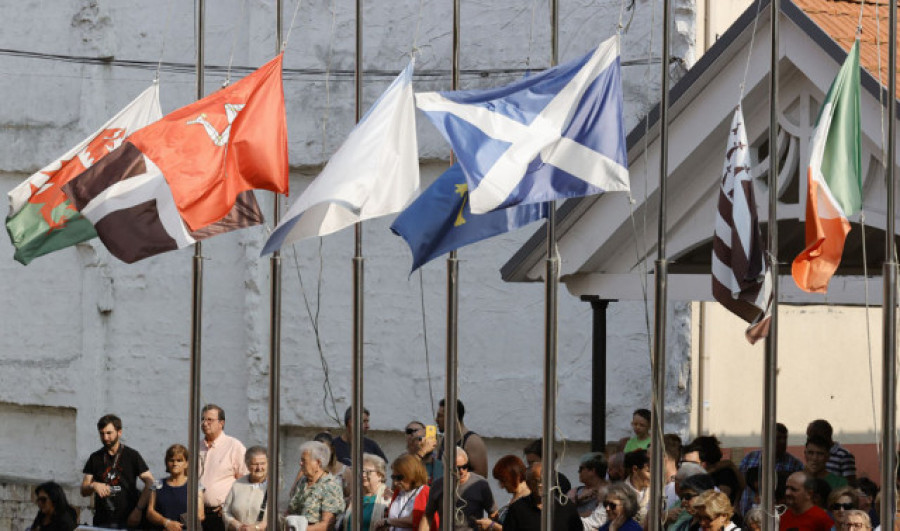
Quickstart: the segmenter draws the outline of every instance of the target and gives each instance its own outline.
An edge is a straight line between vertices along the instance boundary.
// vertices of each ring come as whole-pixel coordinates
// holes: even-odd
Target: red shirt
[[[779,531],[830,531],[834,525],[833,521],[825,511],[818,506],[814,506],[803,513],[799,514],[789,509],[781,516]]]

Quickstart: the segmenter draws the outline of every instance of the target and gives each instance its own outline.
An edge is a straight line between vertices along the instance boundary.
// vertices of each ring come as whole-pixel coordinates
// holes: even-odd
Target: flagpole
[[[363,303],[364,261],[362,253],[362,221],[355,224],[355,253],[352,260],[353,268],[353,349],[352,372],[352,439],[351,444],[352,456],[353,494],[351,499],[352,525],[353,531],[362,531],[363,498],[362,493],[363,419],[363,327],[364,321]],[[363,24],[362,0],[356,0],[356,12],[355,81],[355,122],[359,123],[361,116],[362,94],[362,65],[363,53],[362,32]]]
[[[443,476],[442,515],[455,515],[455,495],[457,488],[457,478],[455,474],[455,451],[458,427],[457,422],[446,419],[457,419],[458,347],[458,301],[459,287],[458,283],[459,265],[456,250],[452,250],[447,260],[447,314],[444,425],[443,456]],[[460,0],[453,0],[453,26],[451,80],[451,90],[459,90],[460,9]]]
[[[780,0],[771,0],[770,61],[769,144],[768,215],[768,249],[772,282],[770,326],[765,343],[764,366],[764,408],[762,432],[763,442],[762,455],[761,500],[767,522],[767,529],[774,530],[778,528],[778,521],[774,506],[774,494],[777,478],[775,467],[775,444],[777,408],[778,314],[779,286],[778,237],[777,212],[779,162],[777,141],[778,129],[779,35]]]
[[[552,496],[556,478],[554,456],[556,417],[557,367],[557,334],[559,271],[559,261],[556,255],[556,202],[551,200],[548,210],[548,219],[546,224],[547,252],[545,279],[545,339],[542,462],[543,505],[541,513],[541,531],[552,531],[554,506]],[[551,0],[551,56],[550,67],[558,65],[559,39],[558,31],[559,17],[559,0]]]
[[[881,471],[882,497],[881,504],[882,528],[888,525],[896,510],[895,488],[895,471],[897,466],[896,403],[896,311],[897,265],[895,257],[895,189],[894,185],[896,138],[896,45],[897,7],[896,2],[891,2],[889,20],[888,108],[888,133],[886,167],[886,189],[885,262],[883,266],[883,348],[882,391],[882,445],[881,449],[882,463]]]
[[[650,447],[651,457],[650,500],[647,523],[650,530],[659,530],[663,510],[661,502],[663,496],[664,452],[663,436],[665,421],[664,413],[666,373],[665,366],[665,356],[667,293],[667,274],[666,241],[667,213],[668,141],[669,51],[670,0],[663,0],[663,20],[661,66],[660,133],[659,211],[657,257],[655,264],[656,285],[655,297],[653,359],[651,367],[653,383],[651,402],[652,433],[653,441]]]
[[[194,472],[188,474],[188,493],[199,493],[200,406],[201,372],[202,295],[203,280],[202,243],[198,240],[194,245],[192,287],[191,351],[189,417],[189,470]],[[204,32],[205,0],[197,0],[195,17],[196,45],[196,92],[198,101],[204,97]],[[198,496],[193,494],[188,496],[188,510],[187,517],[189,530],[199,529],[199,511],[203,509],[198,506]]]
[[[266,514],[267,529],[277,530],[278,506],[278,499],[280,448],[279,430],[280,426],[281,309],[281,292],[282,266],[280,249],[273,251],[270,259],[270,335],[269,389],[268,470],[267,498],[268,510]],[[280,54],[283,42],[283,0],[276,0],[275,54]],[[277,226],[280,219],[280,202],[278,193],[273,193],[273,226]]]

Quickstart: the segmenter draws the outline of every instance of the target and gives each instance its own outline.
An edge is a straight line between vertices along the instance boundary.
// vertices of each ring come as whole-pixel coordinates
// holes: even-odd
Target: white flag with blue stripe
[[[483,90],[418,93],[415,102],[449,141],[465,174],[470,192],[471,211],[478,214],[512,206],[595,194],[608,191],[627,191],[629,187],[618,35],[601,43],[591,54],[500,88]]]

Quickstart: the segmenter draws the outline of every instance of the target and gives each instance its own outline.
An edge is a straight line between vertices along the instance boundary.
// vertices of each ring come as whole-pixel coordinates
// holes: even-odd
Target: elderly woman
[[[258,531],[266,529],[267,495],[267,449],[260,446],[253,446],[245,451],[245,462],[250,473],[234,482],[223,507],[223,520],[228,531]]]
[[[364,453],[363,458],[362,476],[363,504],[362,530],[377,531],[376,523],[383,518],[391,498],[391,493],[386,487],[386,463],[381,457],[374,454]],[[352,529],[351,512],[351,507],[348,507],[344,517],[345,529]]]
[[[187,448],[180,444],[173,444],[165,452],[165,463],[168,477],[155,486],[151,492],[146,515],[147,520],[167,531],[179,531],[184,529],[183,516],[187,513],[188,491],[188,471],[189,453]],[[202,495],[198,493],[199,507],[202,507]],[[201,510],[198,518],[203,519],[204,515]]]
[[[524,462],[515,455],[506,455],[498,460],[492,470],[492,474],[502,488],[512,495],[510,502],[488,518],[483,518],[476,521],[479,530],[502,531],[505,520],[510,506],[518,500],[532,494],[526,482],[526,468]]]
[[[691,503],[703,531],[730,531],[739,529],[731,520],[734,513],[729,497],[725,493],[709,490],[702,493],[693,499]]]
[[[385,518],[376,523],[376,527],[395,531],[403,529],[418,529],[428,500],[430,489],[427,483],[427,474],[424,466],[420,459],[413,455],[403,454],[392,463],[392,478],[394,489],[394,495]]]
[[[748,531],[762,531],[764,518],[765,514],[760,507],[754,507],[745,513],[744,518],[744,528]]]
[[[303,476],[297,484],[296,490],[289,503],[285,520],[286,528],[295,531],[330,531],[336,522],[336,516],[344,512],[344,502],[342,489],[336,478],[325,469],[330,460],[331,452],[325,444],[317,441],[309,441],[300,446],[300,468]]]
[[[680,480],[677,485],[677,491],[679,495],[679,507],[681,511],[671,524],[667,528],[668,531],[685,531],[696,527],[699,523],[692,505],[692,500],[705,491],[714,489],[715,485],[712,477],[705,473],[697,473]],[[687,464],[681,466],[684,468]]]
[[[77,526],[76,511],[68,504],[66,496],[61,486],[54,482],[46,482],[35,488],[35,500],[38,506],[38,513],[31,527],[31,531],[73,531]]]
[[[844,522],[839,529],[842,531],[870,531],[872,528],[871,520],[866,512],[862,510],[851,510],[848,511]]]
[[[607,522],[600,527],[600,531],[640,531],[643,529],[634,518],[638,515],[639,507],[638,499],[633,489],[619,482],[608,487],[604,498],[603,505],[607,515]]]
[[[841,529],[842,525],[846,520],[846,516],[848,511],[859,509],[859,499],[854,489],[848,486],[844,486],[835,489],[830,492],[827,502],[827,507],[834,521],[834,529]]]

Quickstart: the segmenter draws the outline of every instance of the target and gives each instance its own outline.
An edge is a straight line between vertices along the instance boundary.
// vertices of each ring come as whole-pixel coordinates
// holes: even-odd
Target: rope
[[[296,245],[291,245],[293,258],[304,303],[313,331],[324,376],[323,383],[322,407],[328,417],[336,422],[337,426],[343,426],[336,404],[330,380],[330,374],[327,361],[324,355],[319,328],[319,319],[321,304],[322,276],[324,265],[324,260],[322,252],[324,239],[320,237],[318,250],[319,264],[318,279],[316,291],[316,308],[313,312],[304,286]],[[328,411],[329,399],[332,411]]]
[[[740,86],[739,104],[742,102],[745,92],[746,83],[751,62],[753,48],[755,40],[755,35],[759,18],[760,8],[762,4],[762,0],[757,0],[757,8],[756,15],[754,18],[753,28],[752,28],[750,44],[748,50],[747,59],[743,76]]]
[[[328,56],[325,69],[325,92],[326,100],[325,109],[322,120],[322,161],[327,160],[327,136],[328,124],[331,107],[330,78],[330,72],[334,46],[335,37],[336,17],[335,0],[331,0],[331,7],[332,21],[329,41]]]
[[[165,52],[166,36],[170,27],[171,14],[174,0],[170,0],[167,4],[165,22],[164,29],[162,35],[163,36],[161,46],[159,59],[153,81],[158,82]]]
[[[285,37],[282,43],[282,52],[285,50],[290,37],[291,32],[294,26],[296,19],[298,13],[302,3],[302,0],[298,0],[296,7],[292,16],[291,22]]]
[[[420,267],[418,271],[419,275],[420,300],[424,346],[426,370],[432,416],[433,418],[436,414],[436,410],[434,404],[434,395],[430,367],[429,346],[427,336],[427,326],[425,302],[424,283],[422,270]]]
[[[526,66],[526,72],[530,69],[531,53],[532,53],[533,37],[535,25],[535,18],[536,14],[537,0],[532,1],[532,9],[531,22],[529,32],[529,36],[528,45],[525,64]]]
[[[420,28],[422,17],[424,0],[420,0],[419,7],[416,20],[416,24],[413,38],[412,49],[413,56],[418,50],[418,39],[420,31]]]
[[[238,18],[235,22],[233,33],[232,45],[231,46],[228,64],[226,72],[226,78],[222,85],[223,88],[228,86],[231,81],[231,72],[237,40],[239,32],[239,28],[238,24],[243,21],[244,18],[245,0],[241,0],[240,5],[240,13]]]

